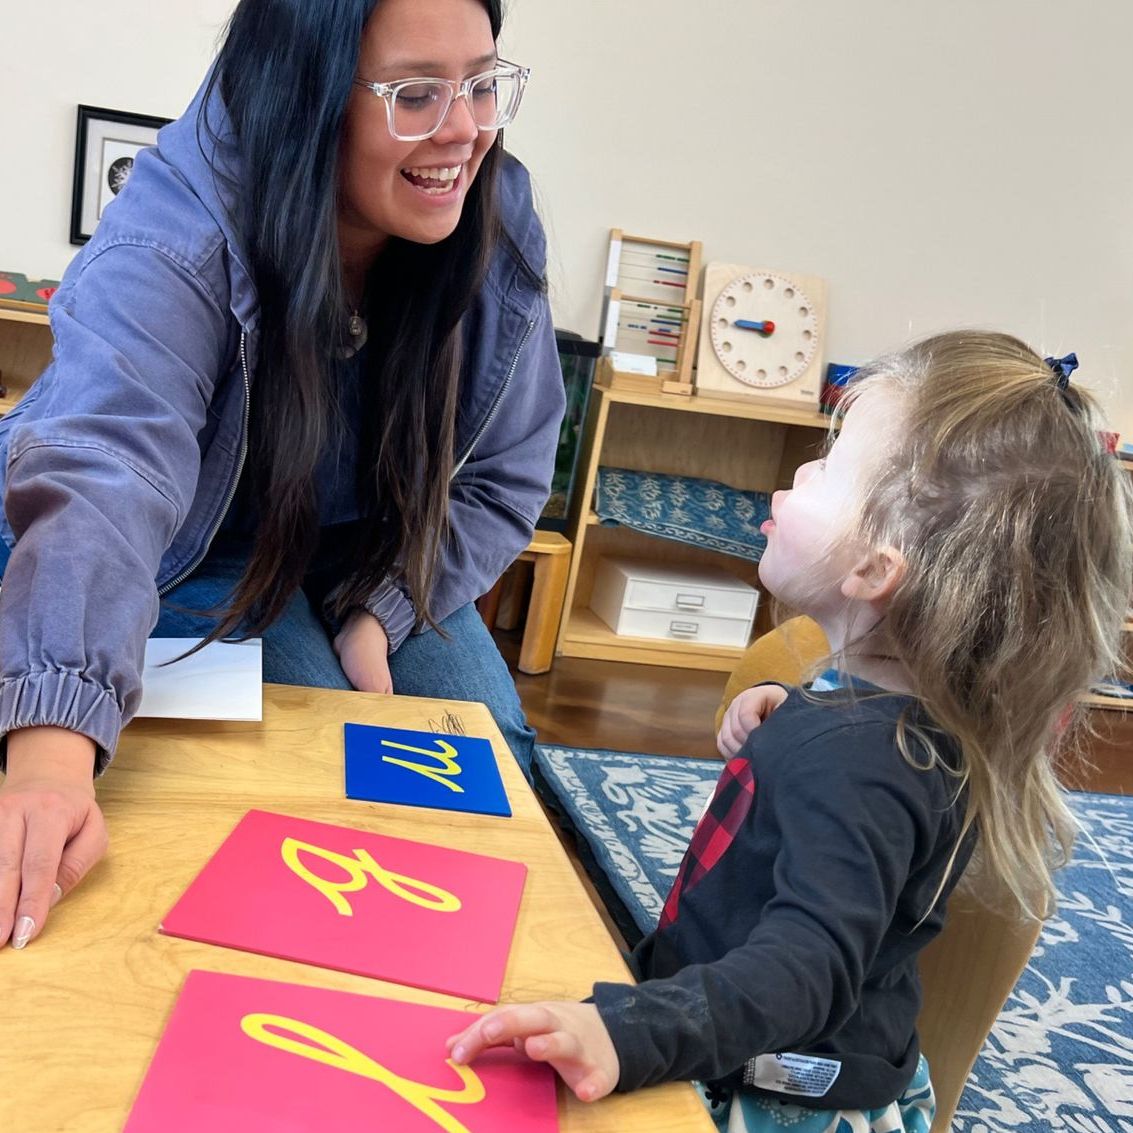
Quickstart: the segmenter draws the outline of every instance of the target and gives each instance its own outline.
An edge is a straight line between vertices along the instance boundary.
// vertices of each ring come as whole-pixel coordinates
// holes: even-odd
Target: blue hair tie
[[[1053,371],[1058,389],[1064,391],[1069,388],[1071,374],[1078,368],[1079,364],[1076,353],[1072,352],[1061,358],[1047,357],[1043,360]]]

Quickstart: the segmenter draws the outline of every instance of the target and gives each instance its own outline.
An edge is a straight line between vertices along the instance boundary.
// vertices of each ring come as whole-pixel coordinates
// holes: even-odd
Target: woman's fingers
[[[23,812],[9,800],[0,796],[0,948],[8,942],[15,924],[16,910],[20,891],[25,829]]]
[[[109,840],[104,817],[94,801],[80,830],[65,846],[56,876],[60,898],[79,884],[98,861],[105,855]]]
[[[63,851],[67,841],[72,816],[64,811],[59,800],[47,800],[44,805],[30,810],[27,815],[21,872],[21,886],[12,937],[13,948],[22,949],[41,931],[46,921]]]
[[[14,948],[22,949],[42,932],[52,907],[81,880],[106,851],[108,841],[104,819],[94,799],[86,791],[50,790],[22,790],[0,797],[0,946],[10,940]]]

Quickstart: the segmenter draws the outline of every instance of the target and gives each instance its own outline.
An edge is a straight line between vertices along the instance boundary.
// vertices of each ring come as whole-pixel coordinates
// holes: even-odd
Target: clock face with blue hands
[[[773,272],[755,272],[734,278],[719,294],[711,310],[710,331],[713,351],[721,366],[738,381],[752,387],[773,388],[788,384],[806,373],[819,347],[820,319],[815,304],[795,281]]]

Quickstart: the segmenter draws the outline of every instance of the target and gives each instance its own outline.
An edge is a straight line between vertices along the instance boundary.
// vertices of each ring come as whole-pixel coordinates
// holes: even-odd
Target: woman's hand
[[[484,1015],[461,1033],[448,1039],[447,1046],[452,1060],[459,1064],[470,1062],[486,1048],[512,1044],[533,1060],[549,1062],[579,1099],[586,1102],[598,1100],[613,1091],[619,1079],[620,1067],[616,1050],[596,1007],[591,1004],[572,1002],[546,1002],[498,1008]]]
[[[389,652],[388,638],[379,620],[365,609],[356,609],[349,614],[341,630],[334,640],[334,648],[345,674],[355,688],[360,691],[390,694],[393,690],[388,658]]]
[[[58,727],[31,727],[8,734],[8,774],[0,788],[0,948],[9,940],[19,950],[42,932],[50,909],[79,882],[105,853],[108,839],[105,822],[95,799],[93,776],[95,749],[91,739]]]
[[[783,703],[787,696],[787,691],[779,685],[769,684],[747,689],[737,695],[730,704],[723,718],[717,737],[718,750],[726,760],[738,754],[752,731]]]

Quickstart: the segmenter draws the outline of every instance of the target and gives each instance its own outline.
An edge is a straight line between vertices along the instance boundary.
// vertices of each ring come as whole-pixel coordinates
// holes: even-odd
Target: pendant
[[[366,343],[368,336],[368,329],[365,319],[356,311],[350,315],[347,324],[347,330],[351,341],[343,347],[342,356],[347,359],[351,358],[361,350]]]

